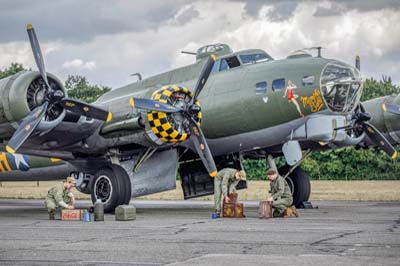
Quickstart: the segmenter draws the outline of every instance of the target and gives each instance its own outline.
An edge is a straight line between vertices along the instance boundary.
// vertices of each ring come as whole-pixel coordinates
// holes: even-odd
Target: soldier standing
[[[274,210],[273,217],[282,217],[286,218],[287,217],[294,216],[298,217],[299,215],[294,205],[292,205],[293,201],[293,198],[288,184],[284,178],[278,174],[277,170],[269,169],[266,174],[269,180],[271,181],[270,185],[270,189],[269,193],[272,195],[266,200],[271,202]]]
[[[74,209],[75,200],[74,196],[70,190],[75,186],[76,182],[75,178],[71,177],[67,177],[65,181],[56,185],[49,189],[45,202],[45,206],[48,211],[50,220],[55,220],[55,210],[60,207],[68,209]]]
[[[225,202],[228,203],[231,201],[228,195],[228,190],[230,194],[231,193],[236,192],[236,187],[240,180],[246,180],[246,174],[243,170],[239,170],[231,168],[225,168],[218,172],[218,174],[214,178],[214,194],[215,212],[218,218],[221,216],[221,198],[223,197]]]

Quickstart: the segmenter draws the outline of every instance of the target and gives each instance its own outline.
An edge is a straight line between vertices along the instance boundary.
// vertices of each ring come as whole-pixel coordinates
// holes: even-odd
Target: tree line
[[[384,153],[377,149],[360,149],[356,150],[353,146],[339,149],[320,152],[314,152],[303,162],[301,166],[309,175],[312,180],[400,180],[400,166],[396,160],[392,160]],[[86,77],[78,75],[69,75],[64,84],[69,97],[79,99],[88,102],[94,102],[97,98],[111,89],[110,87],[98,85],[90,84]],[[400,87],[394,84],[390,77],[383,76],[381,80],[367,79],[364,84],[364,88],[362,97],[362,101],[391,94],[400,94]],[[248,174],[248,179],[251,180],[263,179],[266,166],[265,160],[260,160],[244,159],[244,167]],[[13,63],[7,68],[0,71],[0,79],[16,73],[25,69],[22,64]],[[284,158],[277,158],[278,167],[284,165]]]

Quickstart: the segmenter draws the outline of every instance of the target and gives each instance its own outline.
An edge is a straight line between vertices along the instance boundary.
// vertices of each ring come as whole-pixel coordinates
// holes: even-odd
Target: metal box
[[[135,220],[136,218],[136,210],[135,206],[131,205],[119,205],[115,210],[115,219],[118,221],[124,221]]]

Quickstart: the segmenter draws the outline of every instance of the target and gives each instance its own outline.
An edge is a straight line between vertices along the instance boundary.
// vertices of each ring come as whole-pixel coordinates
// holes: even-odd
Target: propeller
[[[151,99],[133,98],[130,99],[130,105],[133,107],[150,111],[155,111],[167,113],[181,113],[189,122],[190,139],[191,139],[195,149],[208,172],[210,176],[214,177],[217,173],[217,171],[213,157],[210,150],[203,133],[198,124],[194,118],[201,110],[200,106],[196,104],[198,97],[204,87],[207,80],[210,75],[213,66],[216,59],[216,55],[211,55],[205,63],[202,69],[198,80],[194,89],[193,97],[191,98],[190,102],[183,107],[178,107]]]
[[[112,114],[109,112],[97,107],[74,99],[66,98],[64,92],[60,90],[55,90],[50,86],[46,71],[43,57],[39,43],[34,29],[31,24],[27,24],[27,32],[36,64],[38,69],[45,84],[43,104],[32,110],[22,121],[6,147],[7,152],[14,153],[30,136],[44,118],[51,113],[53,108],[55,109],[60,108],[65,109],[77,114],[109,122],[112,118]]]
[[[360,135],[363,131],[375,145],[380,148],[394,160],[398,154],[394,147],[391,144],[378,129],[368,122],[371,118],[371,115],[365,110],[364,106],[360,103],[357,107],[353,117],[354,124],[346,129],[353,129]]]

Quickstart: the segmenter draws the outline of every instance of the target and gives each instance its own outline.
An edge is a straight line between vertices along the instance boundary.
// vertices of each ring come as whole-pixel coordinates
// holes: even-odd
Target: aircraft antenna
[[[181,51],[182,54],[197,55],[197,53],[193,52],[185,51]]]

